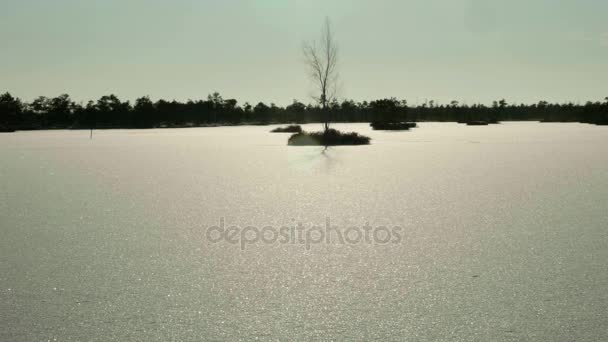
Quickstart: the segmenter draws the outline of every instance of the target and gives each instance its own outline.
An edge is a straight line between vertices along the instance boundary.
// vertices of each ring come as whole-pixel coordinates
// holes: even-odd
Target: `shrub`
[[[469,121],[465,123],[470,126],[479,126],[488,125],[488,122],[484,121]]]
[[[371,139],[369,137],[361,135],[355,132],[344,133],[334,129],[330,129],[322,132],[302,132],[294,134],[288,139],[288,145],[297,146],[326,146],[349,145],[365,145],[369,144]]]
[[[291,125],[283,127],[278,127],[272,130],[271,131],[271,132],[276,133],[300,133],[303,131],[300,125]]]
[[[411,128],[416,128],[418,123],[414,122],[373,122],[369,125],[375,130],[408,130]]]

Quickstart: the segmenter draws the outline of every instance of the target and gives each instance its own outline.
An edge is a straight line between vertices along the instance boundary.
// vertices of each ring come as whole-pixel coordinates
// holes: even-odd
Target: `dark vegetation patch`
[[[465,125],[472,126],[484,126],[490,124],[486,121],[470,121],[465,123],[467,124]]]
[[[291,125],[283,127],[278,127],[270,131],[270,132],[275,133],[299,133],[303,131],[301,126],[299,125]]]
[[[327,146],[350,145],[365,145],[369,144],[371,139],[369,137],[361,135],[355,132],[349,132],[345,133],[334,129],[330,129],[322,132],[302,132],[294,134],[288,139],[288,145],[295,146]]]
[[[418,123],[414,122],[377,122],[379,121],[370,123],[370,126],[375,130],[408,130],[411,128],[416,128]]]
[[[577,122],[606,125],[608,121],[608,98],[603,101],[587,102],[583,104],[571,103],[557,104],[544,101],[534,104],[508,103],[504,100],[496,101],[490,106],[479,104],[467,105],[452,101],[449,105],[432,102],[414,106],[393,98],[359,102],[349,100],[328,104],[326,109],[318,105],[309,105],[296,101],[284,107],[260,102],[256,104],[240,103],[235,99],[226,99],[216,92],[205,99],[191,100],[186,102],[159,100],[153,101],[148,97],[142,97],[132,101],[126,101],[114,95],[105,95],[96,100],[86,101],[75,101],[65,94],[50,98],[41,96],[29,102],[25,102],[9,93],[0,94],[0,125],[5,131],[39,129],[73,129],[195,127],[256,124],[256,125],[328,122],[419,122],[424,121],[457,122],[485,121],[489,123],[508,121]]]

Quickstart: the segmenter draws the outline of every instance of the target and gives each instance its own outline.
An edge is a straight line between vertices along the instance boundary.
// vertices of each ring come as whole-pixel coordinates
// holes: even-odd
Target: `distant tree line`
[[[604,101],[588,102],[584,104],[554,104],[543,101],[536,104],[510,104],[503,100],[495,101],[490,107],[482,104],[467,105],[453,101],[448,104],[438,104],[433,101],[410,107],[406,101],[391,98],[359,102],[348,100],[342,102],[334,101],[328,104],[325,111],[320,106],[307,104],[294,100],[292,104],[284,107],[264,103],[239,105],[236,99],[225,99],[218,93],[210,94],[206,100],[190,100],[186,102],[159,100],[154,102],[148,97],[137,98],[134,103],[120,100],[116,95],[104,95],[96,101],[77,103],[66,94],[51,98],[41,96],[28,103],[24,102],[8,93],[0,94],[0,128],[10,129],[89,128],[140,128],[251,124],[324,122],[327,112],[332,122],[411,121],[446,121],[463,122],[475,120],[500,121],[538,120],[542,121],[608,123],[608,96]]]

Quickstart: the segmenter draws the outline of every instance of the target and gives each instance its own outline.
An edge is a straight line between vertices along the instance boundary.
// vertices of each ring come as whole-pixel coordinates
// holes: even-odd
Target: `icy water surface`
[[[125,341],[280,340],[545,341],[599,341],[608,339],[608,128],[581,124],[508,123],[483,127],[470,127],[449,123],[423,123],[411,132],[373,132],[364,124],[335,125],[341,129],[358,131],[374,138],[371,146],[322,148],[286,146],[287,134],[269,134],[270,127],[230,127],[185,129],[96,131],[91,141],[87,131],[47,131],[0,134],[0,341]],[[223,217],[226,226],[265,226],[324,225],[327,217],[342,232],[353,226],[400,227],[400,239],[388,243],[323,241],[306,246],[297,241],[247,244],[207,241],[206,228],[218,224]]]

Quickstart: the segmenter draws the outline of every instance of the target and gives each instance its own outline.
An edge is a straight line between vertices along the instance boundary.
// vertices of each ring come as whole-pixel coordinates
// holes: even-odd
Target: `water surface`
[[[443,123],[423,123],[411,132],[373,132],[364,124],[335,125],[341,129],[358,131],[373,137],[371,146],[321,148],[286,146],[287,134],[269,134],[270,126],[96,131],[90,141],[88,131],[47,131],[0,134],[0,341],[31,341],[220,340],[241,338],[245,340],[362,340],[597,341],[606,339],[608,296],[608,128],[581,124],[509,123],[480,127]],[[308,250],[300,244],[255,244],[243,249],[228,243],[209,243],[204,230],[223,217],[229,225],[323,224],[328,216],[340,229],[365,223],[403,227],[400,244],[315,244]]]

